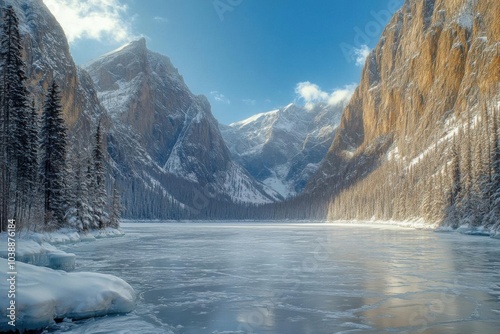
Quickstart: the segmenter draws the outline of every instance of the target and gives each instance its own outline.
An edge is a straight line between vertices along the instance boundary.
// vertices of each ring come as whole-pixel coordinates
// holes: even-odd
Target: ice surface
[[[75,273],[68,273],[17,262],[16,289],[15,303],[17,312],[16,329],[20,330],[43,328],[53,323],[55,319],[79,319],[121,313],[131,312],[135,306],[135,293],[132,287],[121,279],[111,275],[81,272]],[[0,289],[2,296],[0,303],[0,331],[6,331],[13,328],[7,322],[7,309],[10,300],[6,298],[9,288],[7,279],[1,279],[0,284]],[[9,272],[6,259],[0,259],[1,272],[5,273]]]
[[[139,329],[136,333],[172,333],[187,334],[210,333],[431,333],[497,333],[500,325],[500,288],[497,281],[500,268],[500,243],[492,238],[466,236],[458,233],[436,233],[432,231],[408,229],[382,222],[327,224],[320,222],[296,223],[186,222],[162,224],[157,223],[121,224],[127,236],[98,243],[67,245],[64,249],[78,254],[78,270],[106,272],[122,277],[139,293],[137,308],[131,314],[55,325],[52,332],[65,332],[69,326],[71,333],[128,333],[127,328]],[[418,222],[408,222],[412,227],[419,227]]]

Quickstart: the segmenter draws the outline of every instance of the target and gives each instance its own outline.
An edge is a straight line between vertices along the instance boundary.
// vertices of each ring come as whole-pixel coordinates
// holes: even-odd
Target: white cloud
[[[349,84],[351,85],[347,85],[342,88],[334,90],[329,96],[328,103],[329,105],[333,105],[344,104],[348,102],[354,93],[355,90],[357,86],[356,84]]]
[[[308,81],[304,82],[301,82],[296,85],[295,91],[299,99],[303,100],[305,103],[305,107],[310,110],[318,103],[325,103],[332,106],[347,103],[351,97],[357,85],[354,84],[348,85],[342,88],[333,90],[331,93],[322,90],[319,86]]]
[[[220,93],[217,91],[213,91],[209,93],[213,96],[213,97],[215,101],[224,104],[231,104],[231,102],[225,95]]]
[[[170,21],[167,18],[159,16],[155,16],[154,19],[156,21],[160,23],[167,23]]]
[[[257,101],[253,99],[243,99],[242,102],[247,105],[252,106],[256,105],[256,103]]]
[[[130,18],[127,21],[124,16],[127,12],[127,6],[122,4],[122,0],[44,0],[44,2],[61,25],[70,43],[80,39],[90,39],[101,40],[105,39],[117,42],[124,42],[130,40],[133,36],[131,31]]]
[[[355,60],[356,66],[363,67],[369,54],[370,54],[371,50],[367,45],[361,45],[361,47],[359,48],[355,48],[354,51],[356,58]]]
[[[295,91],[306,103],[315,103],[324,101],[328,99],[328,94],[320,89],[319,86],[308,81],[304,82],[301,82],[297,84]]]

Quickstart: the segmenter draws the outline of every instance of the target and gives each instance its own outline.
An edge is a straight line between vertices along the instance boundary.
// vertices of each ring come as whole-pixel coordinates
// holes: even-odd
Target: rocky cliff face
[[[252,176],[277,191],[285,198],[293,196],[301,192],[312,174],[316,171],[321,161],[327,152],[336,129],[340,122],[340,117],[348,99],[334,105],[322,104],[315,105],[311,110],[292,104],[280,109],[256,115],[245,120],[221,127],[222,134],[235,160],[247,169]]]
[[[210,189],[211,197],[231,202],[260,203],[271,202],[277,198],[275,193],[252,179],[243,169],[232,161],[230,154],[220,134],[217,122],[211,114],[209,103],[204,96],[196,96],[191,93],[176,69],[167,57],[147,50],[145,38],[130,43],[100,58],[88,65],[86,69],[95,83],[100,101],[109,112],[111,119],[110,139],[113,143],[111,152],[118,171],[141,180],[147,187],[160,189],[165,194],[169,194],[182,206],[190,206],[193,196],[193,189]],[[172,184],[178,184],[177,189],[173,189]]]
[[[347,178],[361,178],[382,163],[388,151],[397,152],[397,156],[403,161],[410,162],[434,142],[447,135],[447,131],[463,122],[469,113],[477,113],[481,103],[498,101],[500,76],[500,22],[497,17],[500,12],[500,1],[462,0],[407,0],[403,6],[394,16],[385,30],[378,45],[370,54],[363,71],[361,82],[343,115],[339,129],[322,166],[312,178],[307,188],[309,192],[320,191],[330,192]]]
[[[24,52],[24,58],[27,66],[26,71],[28,79],[28,86],[38,108],[42,108],[47,89],[54,78],[61,88],[63,113],[67,126],[75,133],[84,134],[90,132],[90,128],[96,118],[104,114],[104,110],[96,99],[96,94],[92,85],[82,85],[80,73],[75,64],[69,51],[69,47],[64,32],[57,21],[44,4],[42,0],[0,0],[0,7],[13,6],[20,20],[20,30]]]

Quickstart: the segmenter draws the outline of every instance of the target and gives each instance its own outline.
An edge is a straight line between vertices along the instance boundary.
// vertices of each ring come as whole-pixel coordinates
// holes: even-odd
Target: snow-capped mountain
[[[204,197],[230,202],[243,203],[268,203],[278,199],[279,195],[257,182],[242,168],[232,160],[230,153],[220,134],[217,121],[212,116],[208,100],[203,96],[196,96],[191,93],[180,74],[167,57],[147,50],[145,38],[132,42],[99,58],[85,67],[95,84],[101,104],[108,110],[113,124],[109,134],[111,156],[115,162],[115,167],[124,177],[123,187],[130,188],[129,177],[140,179],[145,186],[167,197],[181,207],[193,207],[196,195],[195,191],[209,194]]]
[[[317,170],[319,164],[327,152],[340,120],[343,109],[348,102],[348,96],[334,105],[318,104],[311,108],[307,108],[291,104],[283,108],[255,115],[245,120],[221,127],[222,134],[235,160],[244,166],[252,176],[280,193],[283,197],[287,198],[301,192],[312,174]]]

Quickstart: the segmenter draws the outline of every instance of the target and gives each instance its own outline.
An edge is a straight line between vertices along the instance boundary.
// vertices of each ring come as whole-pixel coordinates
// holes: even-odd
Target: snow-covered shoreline
[[[443,226],[438,223],[429,223],[421,219],[417,219],[413,220],[399,221],[390,220],[386,221],[376,220],[365,220],[361,221],[347,220],[328,221],[327,223],[334,224],[360,225],[377,226],[394,226],[419,230],[425,230],[437,232],[454,232],[466,235],[483,236],[488,236],[495,239],[500,239],[500,231],[495,231],[495,230],[486,228],[482,226],[476,227],[472,227],[466,224],[463,224],[456,229],[449,226]]]
[[[8,298],[0,298],[0,332],[32,330],[42,329],[53,324],[55,320],[74,320],[111,314],[128,313],[134,309],[136,296],[133,288],[126,282],[115,276],[96,273],[80,272],[67,273],[75,268],[76,255],[58,249],[55,245],[68,244],[112,237],[119,237],[124,235],[121,229],[107,229],[82,233],[69,229],[63,229],[53,232],[37,233],[31,232],[22,234],[16,238],[16,252],[15,273],[7,275],[12,268],[7,260],[8,251],[7,247],[0,249],[0,271],[9,278],[0,280],[0,294]],[[0,244],[7,245],[7,234],[3,232],[0,236]]]
[[[107,229],[91,231],[85,233],[79,232],[73,229],[62,229],[52,232],[33,232],[21,233],[16,239],[16,260],[22,262],[34,265],[69,271],[75,269],[75,255],[58,249],[55,245],[68,244],[89,241],[94,241],[97,239],[113,237],[120,237],[125,234],[119,229],[105,228]],[[0,244],[7,245],[7,234],[3,232],[0,236]],[[0,258],[7,258],[7,246],[0,250]]]
[[[15,298],[0,298],[0,305],[1,313],[0,332],[32,330],[42,329],[53,324],[55,320],[69,319],[74,320],[111,314],[128,313],[134,309],[136,296],[133,288],[123,280],[115,276],[95,273],[79,272],[69,273],[62,271],[16,262],[15,289]],[[0,290],[6,297],[12,283],[3,278],[0,282]],[[8,261],[0,258],[0,268],[3,273],[8,272]],[[9,315],[14,315],[10,319]]]

